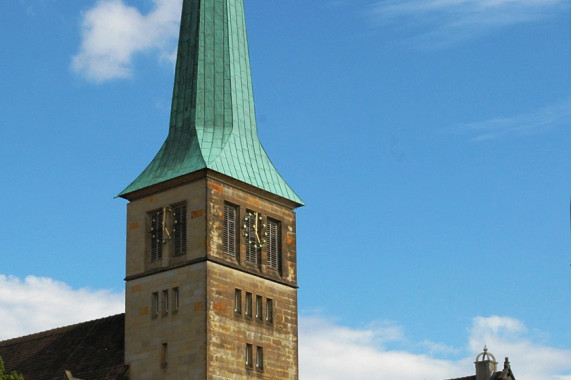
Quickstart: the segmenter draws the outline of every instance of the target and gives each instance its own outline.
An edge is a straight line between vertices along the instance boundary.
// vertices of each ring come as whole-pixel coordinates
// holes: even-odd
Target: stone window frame
[[[173,305],[172,304],[173,313],[177,313],[179,311],[180,307],[180,292],[179,287],[176,287],[172,288],[173,295],[172,299]]]
[[[262,346],[257,346],[256,349],[256,361],[255,366],[257,371],[262,372],[264,371],[264,354],[263,350],[264,350]]]
[[[241,316],[242,314],[242,291],[243,290],[235,288],[234,299],[234,313]]]
[[[274,320],[274,303],[273,299],[269,298],[266,298],[266,306],[265,321],[269,324],[273,324]]]
[[[253,362],[253,345],[249,343],[246,343],[245,350],[245,364],[246,368],[252,370],[253,368],[254,363]]]
[[[167,289],[162,291],[162,302],[161,300],[162,306],[162,316],[164,316],[168,315],[170,309],[169,300],[169,290]]]
[[[159,296],[158,292],[153,292],[151,295],[151,315],[152,319],[154,319],[158,317],[159,313]]]
[[[263,322],[263,297],[260,295],[256,295],[255,306],[255,317],[258,322]]]
[[[244,313],[245,317],[250,318],[252,318],[253,314],[253,294],[250,292],[246,292],[245,297]]]
[[[164,342],[161,344],[160,361],[161,359],[160,365],[163,369],[167,367],[168,363],[168,343]]]
[[[261,322],[265,321],[264,320],[264,299],[265,298],[258,294],[256,296],[256,306],[255,304],[256,310],[255,309],[256,314],[256,321]]]

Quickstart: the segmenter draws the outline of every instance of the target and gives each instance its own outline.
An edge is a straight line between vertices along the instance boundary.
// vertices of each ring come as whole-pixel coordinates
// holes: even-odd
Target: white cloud
[[[382,24],[398,24],[405,34],[411,36],[415,46],[425,48],[442,48],[487,33],[500,28],[522,23],[532,22],[557,13],[568,4],[563,0],[381,0],[377,0],[373,7],[373,14],[376,21]]]
[[[403,329],[392,324],[391,332],[397,330],[397,334],[371,328],[351,328],[337,324],[326,318],[313,316],[300,319],[300,379],[337,380],[353,378],[367,380],[395,379],[400,380],[440,380],[471,375],[475,373],[473,360],[486,344],[497,357],[499,370],[503,369],[503,356],[509,356],[515,376],[519,380],[571,380],[571,351],[550,347],[535,341],[529,335],[528,330],[524,323],[514,318],[494,316],[474,318],[470,328],[466,347],[461,350],[451,348],[444,345],[427,342],[419,343],[418,347],[438,348],[447,354],[460,351],[467,352],[468,356],[457,360],[441,359],[430,353],[416,353],[386,349],[385,343],[400,339],[406,341]]]
[[[474,358],[486,344],[495,355],[502,369],[503,356],[509,356],[514,373],[518,380],[571,380],[571,351],[552,347],[538,341],[522,321],[513,318],[496,316],[484,317],[475,317],[468,331],[465,347],[461,349],[449,347],[441,343],[424,342],[412,343],[408,340],[403,327],[391,322],[376,322],[362,328],[344,326],[322,316],[305,316],[300,318],[300,378],[315,380],[344,380],[348,379],[371,380],[441,380],[474,374]],[[10,276],[0,275],[0,340],[94,319],[123,312],[125,295],[104,290],[74,289],[66,284],[52,279],[29,276],[23,280]],[[455,360],[439,358],[438,354],[446,355],[462,351],[467,353],[465,357]],[[411,348],[396,350],[388,346],[400,345]]]
[[[513,364],[514,374],[518,380],[545,379],[559,380],[571,377],[571,350],[566,350],[550,347],[534,341],[529,335],[528,330],[522,322],[512,318],[495,316],[487,318],[476,317],[470,332],[469,345],[470,349],[476,350],[486,344],[496,352],[505,354]],[[500,363],[502,358],[496,358]]]
[[[64,283],[48,278],[29,276],[23,280],[10,276],[0,275],[0,340],[16,337],[50,329],[120,313],[124,311],[124,297],[122,293],[115,293],[104,290],[74,289]]]
[[[72,59],[72,69],[76,72],[90,80],[97,82],[118,78],[125,78],[132,75],[132,69],[133,57],[137,54],[152,51],[158,52],[161,58],[172,60],[174,56],[173,52],[176,48],[182,0],[154,0],[154,8],[147,15],[142,14],[137,8],[125,5],[122,0],[100,0],[95,6],[84,13],[82,24],[82,40],[80,50]]]
[[[564,127],[571,128],[571,97],[560,101],[554,104],[526,113],[509,117],[501,117],[477,122],[458,125],[453,128],[455,132],[472,135],[471,140],[478,141],[493,140],[513,135],[529,135],[549,130],[553,128]]]
[[[399,326],[390,325],[383,328],[368,327],[361,329],[356,329],[336,324],[331,321],[321,317],[303,317],[300,322],[300,378],[315,380],[335,380],[358,379],[362,380],[385,379],[411,380],[426,379],[443,379],[457,377],[459,370],[458,366],[454,363],[432,358],[426,355],[413,354],[403,351],[386,350],[385,343],[404,339],[402,330]]]

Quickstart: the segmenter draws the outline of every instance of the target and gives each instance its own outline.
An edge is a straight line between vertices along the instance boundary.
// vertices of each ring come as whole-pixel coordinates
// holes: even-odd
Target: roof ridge
[[[21,336],[0,341],[0,345],[5,347],[23,342],[29,341],[42,338],[48,336],[56,335],[65,332],[71,328],[86,324],[92,323],[109,319],[117,318],[126,314],[124,312],[119,314],[111,315],[106,317],[98,318],[87,321],[80,322],[64,326],[62,326],[51,329],[33,333]]]

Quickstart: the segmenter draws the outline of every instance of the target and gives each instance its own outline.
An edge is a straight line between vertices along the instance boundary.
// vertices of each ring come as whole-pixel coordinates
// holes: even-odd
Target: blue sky
[[[301,376],[306,379],[438,379],[472,374],[473,360],[485,343],[499,359],[509,355],[517,379],[571,380],[571,265],[569,207],[571,187],[571,8],[566,0],[318,0],[309,2],[245,0],[258,128],[261,140],[280,173],[308,205],[298,210],[298,233]],[[0,288],[0,340],[122,311],[125,240],[125,201],[113,198],[149,163],[167,135],[180,0],[112,0],[71,2],[58,0],[13,0],[0,3],[0,151],[1,247]],[[346,366],[348,356],[358,365]]]

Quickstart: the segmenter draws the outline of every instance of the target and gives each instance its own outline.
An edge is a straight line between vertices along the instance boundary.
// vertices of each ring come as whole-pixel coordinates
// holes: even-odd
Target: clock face
[[[248,211],[244,219],[243,230],[244,228],[244,235],[248,244],[254,245],[255,248],[260,248],[264,245],[266,241],[265,236],[265,228],[266,226],[263,222],[263,218],[261,214],[257,212]]]
[[[165,244],[172,238],[175,231],[177,221],[175,215],[174,210],[170,207],[164,207],[153,215],[151,229],[152,238],[160,243]]]

